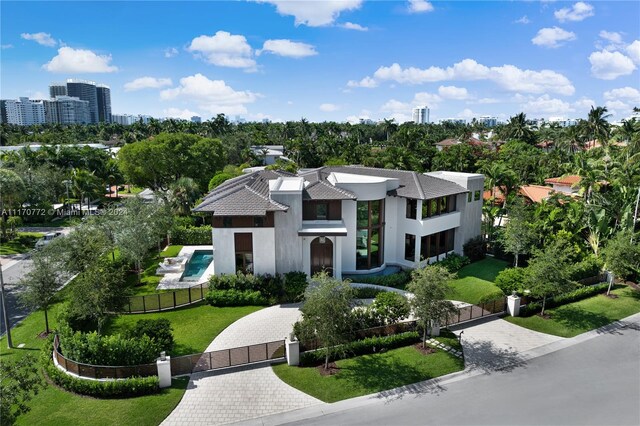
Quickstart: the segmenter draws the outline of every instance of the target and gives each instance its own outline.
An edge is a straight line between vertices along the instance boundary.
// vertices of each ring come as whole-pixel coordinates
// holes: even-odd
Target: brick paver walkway
[[[269,366],[255,365],[231,369],[192,374],[186,393],[177,407],[162,424],[166,426],[181,425],[210,425],[231,423],[298,409],[323,403],[322,402],[288,385],[280,380]],[[218,335],[205,351],[210,351],[249,345],[284,339],[291,331],[300,314],[297,304],[269,307],[244,317],[229,326]]]

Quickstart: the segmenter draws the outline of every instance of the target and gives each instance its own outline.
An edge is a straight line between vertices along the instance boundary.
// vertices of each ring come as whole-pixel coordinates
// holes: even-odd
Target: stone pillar
[[[286,352],[286,357],[288,365],[292,366],[296,366],[300,364],[300,349],[299,345],[300,345],[299,341],[293,340],[289,337],[285,340]]]
[[[171,379],[172,375],[171,373],[170,356],[164,356],[164,355],[157,359],[157,368],[158,372],[159,384],[160,388],[165,388],[171,386]]]
[[[431,323],[430,336],[435,337],[439,336],[440,334],[440,327],[438,322],[433,322]]]
[[[507,303],[508,313],[513,317],[519,316],[520,305],[521,299],[520,297],[514,294],[507,297]]]

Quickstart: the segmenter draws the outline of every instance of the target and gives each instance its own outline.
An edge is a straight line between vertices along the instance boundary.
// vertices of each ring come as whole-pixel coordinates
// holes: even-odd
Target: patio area
[[[176,257],[164,259],[166,260],[159,264],[155,274],[163,276],[155,290],[183,289],[207,282],[214,273],[213,248],[209,245],[196,245],[194,246],[184,246]]]

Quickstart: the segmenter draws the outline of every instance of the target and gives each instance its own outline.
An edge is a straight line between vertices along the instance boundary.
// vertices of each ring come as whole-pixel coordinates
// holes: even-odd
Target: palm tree
[[[610,135],[610,125],[607,119],[611,115],[606,113],[608,111],[606,107],[594,107],[592,106],[587,119],[584,125],[588,135],[595,141],[600,143],[600,144],[607,149]]]
[[[395,132],[399,126],[395,123],[395,119],[384,119],[383,123],[382,124],[383,129],[386,134],[386,141],[389,142],[391,134]]]
[[[176,214],[183,216],[187,216],[191,213],[191,208],[198,198],[200,193],[197,185],[193,179],[186,177],[182,177],[175,182],[171,187],[171,192],[170,199],[172,208]]]
[[[91,201],[91,197],[99,194],[100,188],[100,179],[95,176],[94,173],[83,169],[74,169],[72,179],[72,183],[73,193],[79,197],[80,209],[82,215],[82,200],[86,195],[87,201],[87,206],[90,214]]]
[[[532,131],[527,124],[526,119],[526,115],[521,112],[515,116],[511,117],[508,124],[506,126],[505,131],[507,138],[522,141],[526,143],[532,144],[535,140],[535,135]]]

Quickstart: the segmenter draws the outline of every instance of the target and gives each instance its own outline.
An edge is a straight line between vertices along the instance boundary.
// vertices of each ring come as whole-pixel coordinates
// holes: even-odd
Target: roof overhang
[[[347,228],[342,220],[334,221],[325,221],[321,220],[319,221],[303,221],[302,227],[298,232],[298,236],[347,236]]]

